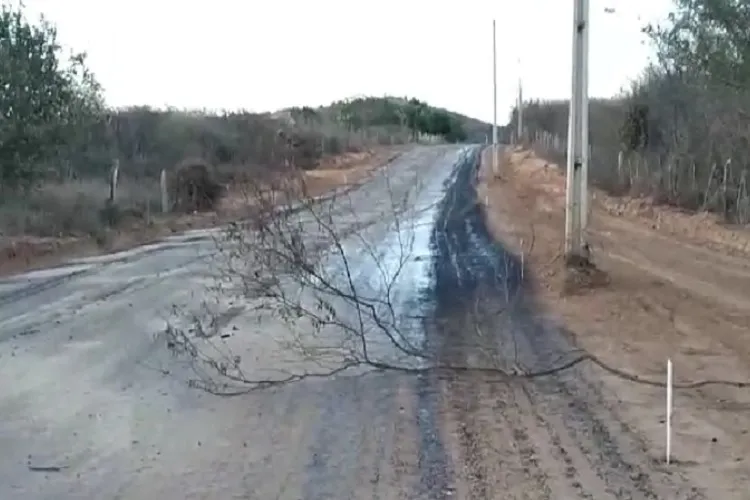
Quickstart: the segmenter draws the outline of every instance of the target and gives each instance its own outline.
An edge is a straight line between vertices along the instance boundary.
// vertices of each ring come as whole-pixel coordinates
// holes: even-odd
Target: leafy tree
[[[405,111],[407,127],[412,131],[412,134],[416,137],[419,132],[426,129],[427,117],[427,106],[416,98],[412,98],[407,102]]]
[[[42,19],[36,24],[31,24],[25,17],[21,7],[15,8],[4,4],[0,9],[0,111],[2,118],[0,125],[0,186],[9,188],[30,187],[44,174],[43,167],[59,159],[62,150],[72,150],[83,147],[102,115],[103,107],[99,86],[85,64],[85,54],[73,54],[66,60],[57,41],[57,33],[54,27]]]
[[[661,63],[669,70],[680,73],[695,72],[716,81],[735,86],[745,85],[750,80],[750,4],[745,0],[674,0],[674,9],[669,15],[667,23],[663,25],[650,25],[644,30],[656,44]]]
[[[616,98],[590,102],[590,143],[592,147],[592,181],[617,193],[625,189],[686,208],[718,210],[734,222],[747,223],[750,219],[750,201],[746,192],[750,150],[750,3],[745,0],[673,0],[671,12],[663,23],[644,28],[656,48],[657,62],[649,65],[629,90]],[[527,104],[525,111],[525,123],[532,129],[549,131],[563,138],[567,132],[567,102]],[[624,151],[633,155],[628,161],[629,169],[614,169],[619,154]]]
[[[468,135],[463,125],[463,118],[458,115],[452,114],[444,110],[435,108],[415,98],[375,97],[361,97],[344,101],[335,102],[331,106],[338,122],[343,124],[350,130],[359,130],[366,127],[396,127],[408,129],[415,139],[420,133],[442,136],[447,141],[454,142],[466,140]]]
[[[313,108],[306,106],[301,107],[301,112],[303,120],[306,124],[311,124],[320,121],[320,117],[317,113]]]

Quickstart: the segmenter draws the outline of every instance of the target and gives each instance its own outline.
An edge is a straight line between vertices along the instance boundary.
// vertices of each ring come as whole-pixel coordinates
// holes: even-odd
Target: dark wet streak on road
[[[431,317],[426,323],[425,351],[440,359],[445,357],[445,350],[460,346],[460,339],[445,339],[435,326],[446,316],[465,306],[461,299],[471,297],[473,291],[482,286],[498,287],[497,263],[504,254],[501,248],[491,243],[478,248],[472,248],[471,230],[477,232],[477,225],[483,229],[482,216],[476,200],[474,185],[476,167],[481,149],[477,147],[465,150],[451,176],[444,182],[444,196],[438,206],[430,241],[431,265],[431,277],[429,286],[422,290],[421,298],[424,309],[433,311]],[[452,463],[441,437],[440,407],[446,404],[441,400],[438,377],[434,372],[420,376],[418,383],[418,422],[421,436],[420,453],[421,486],[418,497],[434,499],[452,498],[455,491],[455,470],[458,465]],[[514,274],[519,268],[515,260],[509,267]],[[490,243],[488,235],[483,243]]]
[[[440,435],[440,428],[438,418],[440,403],[440,396],[436,387],[436,376],[432,374],[424,374],[419,377],[417,385],[417,415],[420,434],[419,460],[420,480],[419,490],[415,498],[441,499],[447,498],[453,487],[453,471]]]
[[[420,487],[418,498],[440,499],[447,498],[453,493],[454,473],[454,466],[450,461],[440,434],[441,424],[438,417],[441,405],[437,374],[427,373],[419,376],[417,387],[418,426],[420,434],[420,451],[419,455]],[[467,154],[465,152],[458,163],[454,165],[452,174],[443,182],[444,195],[438,206],[430,237],[430,249],[432,269],[429,284],[421,293],[422,309],[436,311],[440,306],[440,302],[435,300],[441,287],[441,275],[434,272],[434,269],[445,256],[436,251],[437,242],[446,240],[448,236],[446,225],[446,213],[455,207],[456,178],[466,169]],[[430,335],[425,335],[422,348],[425,352],[434,353],[438,347]],[[429,325],[425,325],[426,331]]]
[[[450,332],[443,331],[443,322],[459,311],[465,310],[479,286],[499,289],[498,280],[503,278],[497,273],[503,250],[485,239],[483,247],[474,247],[471,232],[483,229],[482,216],[476,200],[474,184],[480,148],[474,148],[465,151],[450,177],[444,184],[444,196],[438,207],[435,221],[430,240],[431,270],[430,286],[422,291],[422,300],[426,308],[432,311],[431,317],[426,323],[426,351],[439,360],[448,364],[464,364],[462,349],[462,339],[453,337]],[[444,445],[438,437],[440,428],[444,427],[440,419],[440,407],[451,407],[451,401],[441,401],[439,381],[433,372],[420,379],[420,415],[424,415],[420,422],[420,429],[422,436],[422,453],[430,458],[430,467],[423,471],[423,484],[427,483],[427,498],[451,498],[455,493],[455,477],[456,467],[464,468],[468,464],[452,464]],[[478,402],[475,394],[469,394],[469,406],[475,406]],[[483,495],[487,492],[475,491],[476,494]],[[470,439],[481,439],[480,435]],[[434,396],[428,400],[427,394]]]

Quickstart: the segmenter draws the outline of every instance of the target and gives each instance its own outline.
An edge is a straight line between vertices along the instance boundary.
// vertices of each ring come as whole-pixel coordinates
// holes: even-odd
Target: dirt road
[[[394,294],[397,320],[418,322],[411,333],[439,362],[489,368],[465,372],[428,371],[420,376],[391,372],[311,380],[232,398],[210,396],[185,386],[188,369],[168,353],[161,335],[173,304],[196,309],[207,292],[216,247],[210,232],[193,232],[147,247],[0,281],[0,481],[0,499],[122,498],[381,499],[709,498],[678,472],[666,470],[644,447],[641,433],[620,418],[602,392],[598,378],[583,367],[536,379],[506,379],[500,372],[551,367],[571,348],[567,335],[541,319],[533,293],[524,291],[520,261],[491,241],[474,192],[480,148],[440,147],[413,149],[348,197],[350,209],[338,213],[340,226],[368,223],[363,233],[374,250],[369,258],[354,238],[345,243],[355,283],[373,290],[374,258],[387,259],[395,241],[409,240],[410,260]],[[275,341],[281,325],[256,322],[249,310],[238,311],[224,322],[222,329],[241,352],[249,372],[264,373],[282,358]],[[396,226],[386,213],[393,198],[407,201]]]

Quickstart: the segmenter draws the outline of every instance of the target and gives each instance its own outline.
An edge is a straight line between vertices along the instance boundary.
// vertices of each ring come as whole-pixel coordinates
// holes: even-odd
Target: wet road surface
[[[644,450],[636,432],[621,425],[611,404],[615,397],[603,393],[594,376],[582,368],[539,379],[510,381],[489,372],[446,373],[434,370],[418,376],[391,372],[311,380],[234,398],[213,397],[185,386],[186,369],[169,355],[160,336],[172,306],[197,307],[204,297],[216,248],[210,232],[193,232],[149,247],[0,281],[0,474],[0,499],[121,498],[380,499],[511,498],[703,498],[676,474],[665,474],[656,458]],[[385,268],[407,249],[410,256],[391,292],[393,307],[389,320],[407,330],[409,339],[442,364],[513,370],[543,368],[558,364],[570,347],[563,332],[541,322],[534,313],[533,290],[521,280],[520,262],[489,240],[475,199],[474,186],[479,147],[445,147],[415,148],[349,197],[337,215],[340,226],[362,225],[361,238],[347,238],[343,246],[354,282],[362,294],[376,294],[385,284],[375,278],[375,260]],[[269,339],[277,335],[279,324],[258,324],[244,314],[231,319],[224,327],[233,330],[251,365],[273,364],[276,355]],[[406,200],[397,218],[388,200]],[[333,259],[327,264],[334,270],[342,264]]]

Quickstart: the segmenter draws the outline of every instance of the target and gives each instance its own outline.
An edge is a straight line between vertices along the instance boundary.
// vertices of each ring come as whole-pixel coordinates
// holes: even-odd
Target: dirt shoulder
[[[576,343],[606,364],[649,380],[664,380],[666,358],[674,360],[676,384],[705,380],[750,381],[750,230],[723,227],[710,214],[691,215],[641,200],[614,198],[597,191],[592,196],[589,239],[596,264],[607,275],[608,285],[574,295],[563,294],[562,246],[564,222],[565,179],[562,170],[527,151],[505,151],[497,176],[492,172],[489,153],[484,158],[478,191],[493,236],[524,254],[525,264],[537,286],[541,309],[552,319],[574,333]],[[714,498],[744,498],[750,486],[750,472],[746,457],[750,455],[750,424],[746,423],[750,405],[750,390],[723,385],[709,385],[676,391],[673,442],[674,467]],[[600,370],[607,398],[618,406],[621,420],[641,436],[650,454],[657,460],[664,456],[665,389],[629,381]]]
[[[0,276],[12,274],[56,265],[69,259],[119,251],[154,242],[167,236],[189,230],[215,227],[247,216],[250,203],[248,199],[248,189],[240,185],[229,186],[228,194],[214,211],[189,214],[152,214],[148,221],[142,218],[126,220],[119,227],[108,230],[102,239],[90,236],[47,238],[29,236],[15,237],[0,237]],[[365,182],[377,168],[389,163],[403,152],[403,147],[383,147],[359,153],[348,153],[322,159],[317,169],[304,172],[304,182],[309,196],[320,196],[332,190]]]

